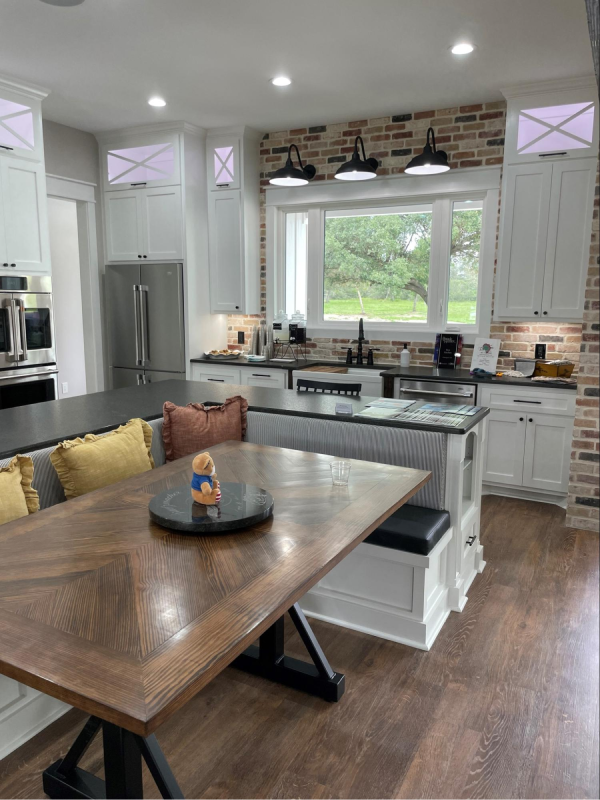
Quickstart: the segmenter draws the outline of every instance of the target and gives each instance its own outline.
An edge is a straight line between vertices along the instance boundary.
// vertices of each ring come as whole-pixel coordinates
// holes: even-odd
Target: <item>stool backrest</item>
[[[297,391],[315,392],[319,393],[340,394],[355,396],[359,396],[362,388],[362,384],[358,383],[349,384],[333,382],[315,381],[304,379],[298,379],[296,385]]]

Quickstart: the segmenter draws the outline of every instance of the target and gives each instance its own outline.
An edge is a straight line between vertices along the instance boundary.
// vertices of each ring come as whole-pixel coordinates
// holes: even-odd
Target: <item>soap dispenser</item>
[[[411,359],[410,352],[408,349],[408,344],[404,342],[404,347],[400,355],[400,363],[401,367],[406,368],[410,366],[410,361]]]

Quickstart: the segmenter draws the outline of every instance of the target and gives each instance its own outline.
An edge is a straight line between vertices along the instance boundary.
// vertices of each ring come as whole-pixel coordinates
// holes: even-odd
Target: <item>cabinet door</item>
[[[4,203],[3,192],[2,171],[0,167],[0,273],[4,270],[8,270],[12,269],[8,265],[8,256],[6,244],[4,213]]]
[[[140,190],[134,190],[127,192],[105,192],[105,202],[107,257],[107,261],[137,261],[141,259],[143,254],[142,213],[143,204]]]
[[[523,464],[526,430],[526,419],[525,414],[492,410],[488,418],[487,448],[483,478],[484,481],[517,486],[521,486],[523,479]]]
[[[528,415],[524,458],[523,485],[531,488],[563,493],[567,493],[573,428],[573,420],[562,416],[538,414]]]
[[[287,371],[282,369],[266,370],[257,369],[253,367],[245,367],[241,369],[241,377],[242,385],[270,388],[287,389]]]
[[[143,238],[142,256],[150,260],[173,260],[183,258],[183,231],[181,186],[160,188],[150,188],[141,191]]]
[[[0,97],[0,156],[24,158],[36,161],[42,161],[44,157],[40,101],[32,99],[24,95],[3,88]]]
[[[210,257],[210,282],[211,312],[216,313],[234,313],[243,309],[243,272],[244,268],[243,247],[241,191],[212,192],[209,199],[210,207],[209,243]]]
[[[149,133],[144,136],[140,135],[124,137],[118,142],[102,145],[102,160],[103,186],[105,191],[126,191],[136,188],[176,185],[181,182],[180,165],[180,143],[178,134],[167,134]]]
[[[596,159],[580,159],[572,161],[553,163],[548,233],[542,307],[542,317],[559,319],[582,320],[583,316],[586,282],[589,259],[595,181]]]
[[[231,137],[209,137],[206,144],[207,152],[207,170],[208,182],[210,191],[226,191],[232,189],[239,189],[241,185],[241,161],[240,156],[241,144],[239,138]]]
[[[22,273],[50,273],[50,252],[46,200],[46,186],[44,169],[42,165],[16,159],[3,159],[1,166],[2,176],[1,184],[3,197],[6,261]]]
[[[552,173],[552,164],[540,164],[507,166],[503,190],[495,316],[513,319],[541,316],[541,311]]]

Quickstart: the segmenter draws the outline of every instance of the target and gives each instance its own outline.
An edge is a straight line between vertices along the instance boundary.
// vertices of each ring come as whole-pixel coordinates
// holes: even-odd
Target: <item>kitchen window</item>
[[[273,317],[283,308],[289,316],[298,309],[306,315],[308,327],[314,336],[346,337],[355,335],[358,320],[363,317],[371,339],[410,337],[431,342],[438,331],[458,331],[472,338],[490,333],[494,257],[498,204],[498,171],[481,170],[493,188],[475,186],[473,191],[465,191],[474,177],[467,174],[454,180],[456,191],[416,197],[361,200],[356,188],[350,202],[319,202],[318,194],[328,194],[326,184],[309,188],[314,201],[301,206],[277,202],[302,196],[302,191],[267,190],[267,215],[268,309]],[[391,179],[385,188],[389,194],[393,180],[415,185],[415,179]],[[334,187],[330,187],[329,196],[342,194]],[[436,185],[443,185],[438,177]]]

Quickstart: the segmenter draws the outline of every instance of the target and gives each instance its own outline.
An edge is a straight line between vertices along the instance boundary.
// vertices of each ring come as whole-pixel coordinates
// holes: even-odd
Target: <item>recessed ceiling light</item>
[[[451,52],[455,55],[464,55],[469,54],[475,50],[475,46],[471,44],[466,42],[461,42],[463,43],[458,43],[451,47]]]
[[[83,3],[85,0],[42,0],[42,2],[55,6],[64,7],[75,6]]]
[[[288,77],[284,76],[279,76],[271,79],[271,83],[275,86],[282,87],[289,86],[292,81]]]
[[[166,106],[166,102],[163,98],[156,96],[155,97],[151,97],[148,101],[148,105],[155,107],[162,107]]]

